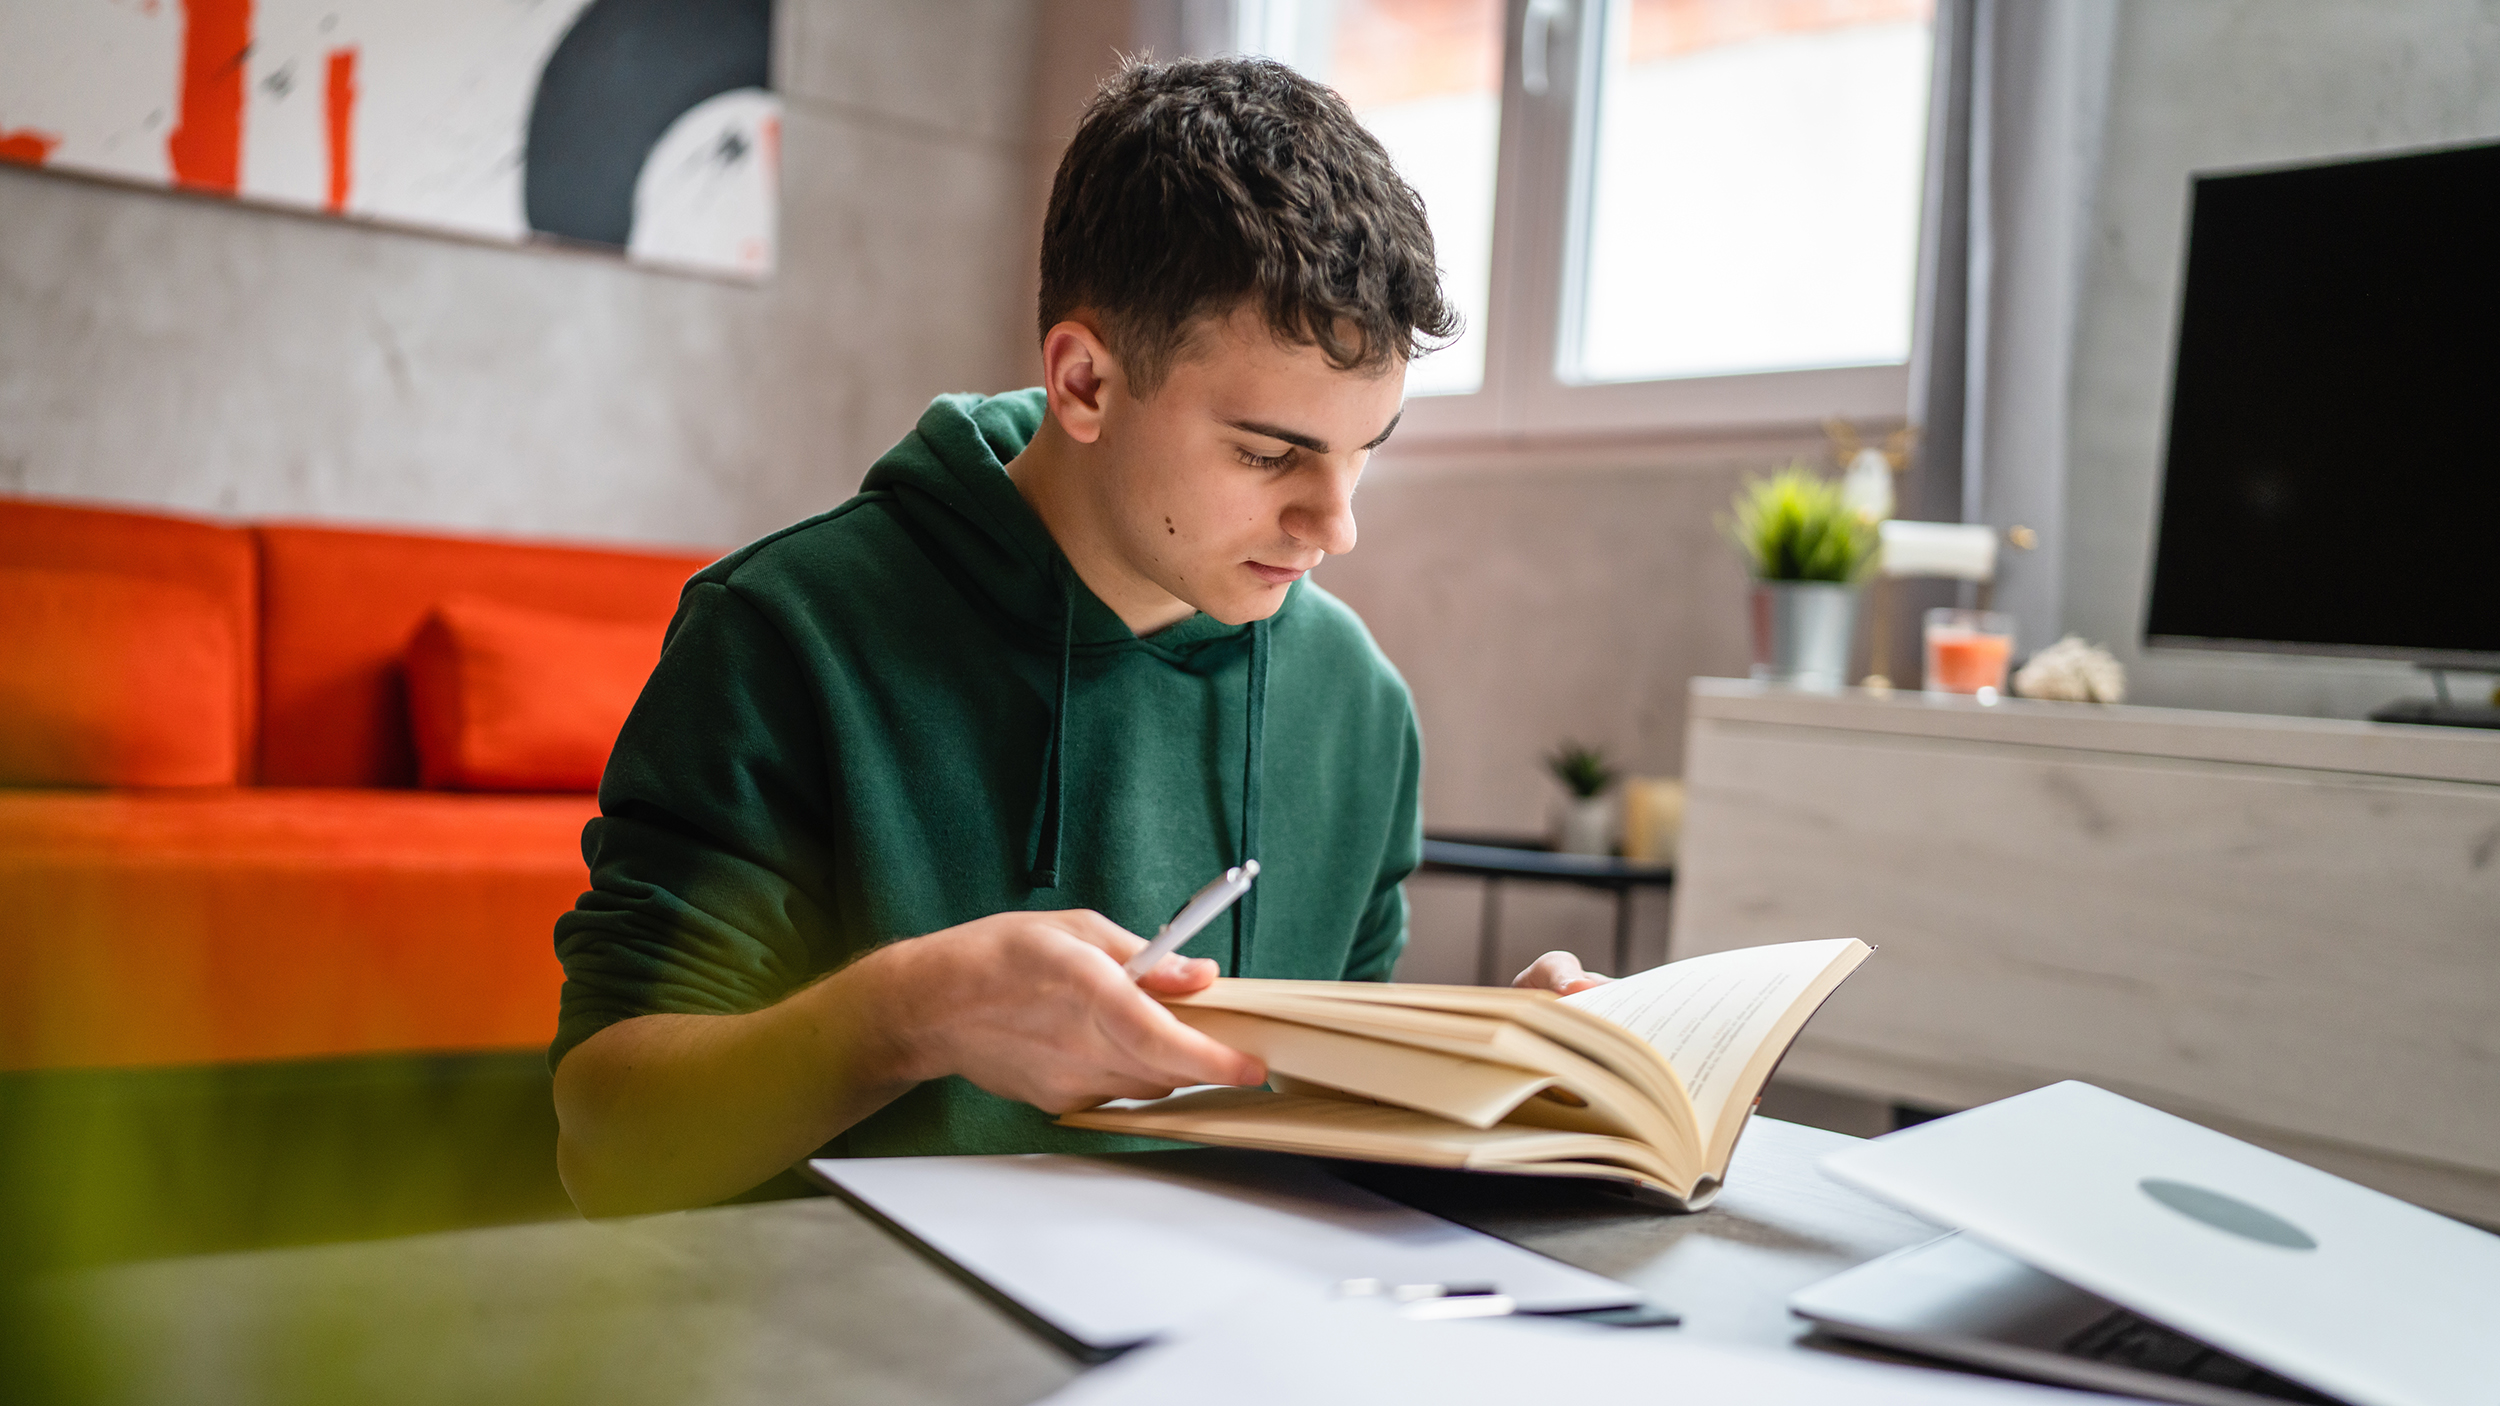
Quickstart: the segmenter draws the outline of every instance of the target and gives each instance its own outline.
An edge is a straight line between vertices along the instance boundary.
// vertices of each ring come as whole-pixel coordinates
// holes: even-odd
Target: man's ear
[[[1073,441],[1090,444],[1098,440],[1103,428],[1107,386],[1120,375],[1117,362],[1096,330],[1086,321],[1073,318],[1056,323],[1045,333],[1042,344],[1043,380],[1050,414]]]

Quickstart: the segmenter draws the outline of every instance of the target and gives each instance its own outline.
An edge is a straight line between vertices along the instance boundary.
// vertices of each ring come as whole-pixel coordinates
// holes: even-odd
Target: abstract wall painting
[[[781,107],[770,81],[772,0],[0,0],[0,161],[507,243],[551,240],[613,249],[636,262],[756,279],[775,268]]]

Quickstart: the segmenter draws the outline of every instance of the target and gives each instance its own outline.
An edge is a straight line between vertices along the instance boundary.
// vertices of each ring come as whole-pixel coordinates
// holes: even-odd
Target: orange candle
[[[1961,693],[1977,693],[1982,687],[2004,691],[2012,641],[2009,636],[1968,631],[1930,630],[1926,638],[1926,687],[1932,690]]]

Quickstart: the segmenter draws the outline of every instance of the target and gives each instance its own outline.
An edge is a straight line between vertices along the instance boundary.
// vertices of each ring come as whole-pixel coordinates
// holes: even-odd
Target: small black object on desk
[[[2371,712],[2367,719],[2374,722],[2437,726],[2457,726],[2500,730],[2500,706],[2434,699],[2407,698],[2394,701]]]
[[[1616,901],[1612,975],[1622,975],[1629,965],[1634,890],[1644,887],[1671,889],[1675,879],[1674,866],[1612,857],[1557,853],[1536,840],[1521,837],[1454,833],[1427,833],[1419,872],[1464,875],[1485,879],[1477,965],[1477,985],[1498,985],[1499,886],[1506,879],[1567,883],[1613,891]]]
[[[2436,697],[2430,699],[2410,698],[2399,699],[2370,713],[2367,718],[2372,722],[2500,729],[2500,689],[2495,689],[2488,703],[2452,699],[2448,682],[2449,668],[2433,663],[2421,663],[2417,667],[2431,676]],[[2488,670],[2460,668],[2454,672],[2484,672]]]

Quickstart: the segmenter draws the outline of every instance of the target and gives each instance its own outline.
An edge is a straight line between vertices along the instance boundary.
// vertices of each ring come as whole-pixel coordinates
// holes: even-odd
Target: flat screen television
[[[2500,144],[2303,167],[2196,177],[2146,639],[2156,645],[2388,657],[2467,668],[2500,667]]]

